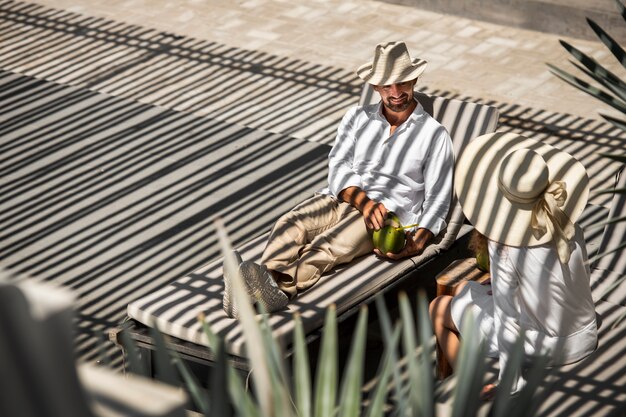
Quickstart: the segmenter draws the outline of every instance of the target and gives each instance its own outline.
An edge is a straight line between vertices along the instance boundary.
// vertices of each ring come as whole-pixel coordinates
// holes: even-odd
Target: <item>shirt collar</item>
[[[403,124],[415,123],[418,119],[422,117],[425,111],[419,102],[414,96],[414,100],[417,104],[415,108],[407,120]],[[380,100],[376,108],[376,110],[373,114],[374,117],[386,123],[389,123],[385,117],[382,112],[383,105],[382,104],[382,100]]]

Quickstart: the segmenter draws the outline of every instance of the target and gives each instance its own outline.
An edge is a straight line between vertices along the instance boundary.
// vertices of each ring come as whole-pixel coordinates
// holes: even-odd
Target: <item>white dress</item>
[[[567,266],[559,262],[556,248],[552,243],[533,247],[514,247],[488,241],[490,259],[491,285],[483,285],[471,281],[453,300],[451,306],[452,318],[457,328],[461,329],[462,319],[469,308],[472,312],[473,322],[469,324],[476,327],[487,344],[487,355],[499,358],[501,378],[512,348],[522,328],[525,332],[524,348],[527,359],[538,354],[550,355],[552,365],[563,365],[581,360],[595,350],[597,343],[596,316],[589,283],[590,274],[582,231],[578,226],[573,242],[571,256]],[[520,390],[525,383],[519,371],[517,381],[513,387],[513,392]]]

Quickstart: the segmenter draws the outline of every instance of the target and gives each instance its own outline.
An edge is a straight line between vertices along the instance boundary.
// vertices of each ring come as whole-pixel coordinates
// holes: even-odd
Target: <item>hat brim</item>
[[[412,60],[411,65],[399,71],[393,71],[389,73],[375,72],[373,68],[373,63],[367,63],[360,66],[356,71],[357,75],[364,81],[373,85],[389,85],[413,80],[418,78],[424,71],[427,65],[427,61],[418,58]]]
[[[508,154],[519,149],[530,149],[541,155],[546,162],[549,170],[549,181],[565,181],[567,196],[562,210],[573,223],[577,221],[585,208],[589,194],[589,179],[584,166],[572,156],[549,145],[512,133],[496,133],[479,136],[468,144],[456,164],[455,177],[455,190],[465,215],[478,231],[490,239],[511,246],[535,246],[547,243],[554,238],[549,231],[539,238],[532,234],[531,223],[533,204],[523,204],[510,202],[500,191],[498,185],[498,176],[501,163]]]

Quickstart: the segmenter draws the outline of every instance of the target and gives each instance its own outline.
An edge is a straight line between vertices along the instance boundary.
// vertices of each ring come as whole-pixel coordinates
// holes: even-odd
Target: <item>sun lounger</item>
[[[336,306],[338,315],[348,314],[361,304],[369,302],[374,296],[410,274],[453,244],[464,222],[464,218],[456,199],[448,216],[448,227],[421,256],[394,262],[379,259],[373,255],[364,256],[323,276],[315,286],[300,295],[290,303],[285,311],[274,313],[268,319],[276,338],[285,348],[290,345],[294,323],[291,316],[296,312],[300,314],[306,333],[313,332],[322,326],[326,308],[332,304]],[[149,346],[150,342],[141,326],[152,326],[155,322],[161,331],[176,338],[181,351],[191,357],[210,360],[210,354],[193,349],[195,345],[206,346],[207,342],[197,318],[199,313],[203,313],[214,332],[223,336],[227,343],[227,351],[236,358],[245,358],[244,342],[239,321],[228,318],[222,310],[222,263],[220,259],[148,295],[130,303],[127,308],[128,316],[133,319],[137,330],[133,333],[143,346]],[[495,130],[499,113],[496,107],[457,100],[418,94],[418,98],[426,110],[444,125],[451,134],[456,154],[472,138]],[[259,261],[267,236],[262,235],[238,248],[244,259]],[[370,88],[366,88],[361,99],[362,103],[370,102],[372,96]]]

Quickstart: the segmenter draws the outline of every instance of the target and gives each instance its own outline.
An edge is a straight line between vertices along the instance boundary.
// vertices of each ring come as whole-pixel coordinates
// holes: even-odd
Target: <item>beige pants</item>
[[[315,284],[322,274],[341,264],[346,263],[357,257],[372,252],[373,248],[372,242],[361,213],[348,203],[340,202],[329,196],[317,195],[300,204],[280,218],[273,227],[261,261],[267,268],[289,276],[278,280],[278,286],[291,297]]]

